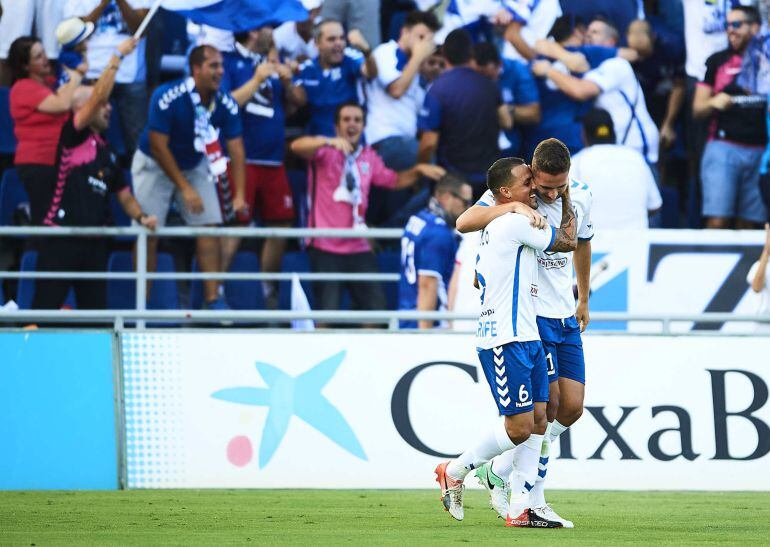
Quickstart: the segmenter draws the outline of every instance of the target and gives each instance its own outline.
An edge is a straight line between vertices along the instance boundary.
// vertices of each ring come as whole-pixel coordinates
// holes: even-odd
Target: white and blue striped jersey
[[[574,316],[576,307],[573,291],[573,252],[556,252],[538,251],[537,260],[540,269],[539,294],[537,315],[542,317],[562,319]],[[594,230],[590,215],[592,196],[588,185],[570,179],[570,196],[575,214],[578,228],[578,239],[589,240],[594,236]],[[544,216],[552,227],[559,228],[561,221],[562,208],[560,198],[551,204],[546,204],[538,197],[538,213]],[[492,192],[488,190],[475,204],[485,206],[496,205]]]
[[[512,342],[534,341],[540,339],[536,322],[536,301],[538,297],[538,273],[537,252],[548,250],[555,238],[555,230],[550,226],[543,229],[533,228],[526,216],[513,213],[507,213],[493,220],[482,232],[476,263],[476,274],[480,288],[481,310],[477,330],[477,348],[488,349]]]

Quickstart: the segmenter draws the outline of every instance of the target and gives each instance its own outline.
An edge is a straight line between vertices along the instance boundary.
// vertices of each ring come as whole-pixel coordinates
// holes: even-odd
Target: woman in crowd
[[[74,70],[67,69],[69,81],[54,91],[53,86],[55,82],[46,53],[39,39],[31,37],[20,37],[11,44],[7,60],[12,74],[13,83],[10,92],[10,110],[14,123],[14,131],[18,142],[15,157],[15,166],[30,199],[32,224],[40,224],[50,199],[56,176],[56,153],[61,129],[70,115],[74,91],[80,84],[87,68],[85,63]]]

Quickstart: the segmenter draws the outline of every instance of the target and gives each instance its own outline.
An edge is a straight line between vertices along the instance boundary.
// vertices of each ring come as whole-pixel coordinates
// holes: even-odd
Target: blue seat
[[[19,280],[16,302],[20,309],[25,310],[31,309],[35,291],[35,280],[30,278],[24,278]],[[20,272],[29,272],[36,271],[37,251],[27,251],[22,254]],[[74,291],[71,287],[64,302],[64,306],[72,308],[76,308],[76,301]]]
[[[108,280],[107,285],[107,309],[136,309],[136,283],[132,280]],[[172,310],[179,309],[179,297],[176,280],[155,280],[152,284],[148,305],[148,309],[157,310]],[[108,272],[134,272],[132,254],[127,251],[120,251],[111,253],[108,262]],[[175,269],[172,256],[167,253],[158,253],[158,273],[174,273]]]
[[[395,251],[385,251],[378,254],[377,258],[379,267],[381,273],[400,273],[401,266],[400,263],[400,253]],[[394,310],[398,308],[398,296],[399,284],[397,280],[396,282],[383,282],[382,284],[385,292],[387,309]]]
[[[295,212],[295,227],[303,227],[307,226],[308,213],[307,186],[307,173],[302,170],[287,170],[287,175],[292,193]]]
[[[16,149],[17,143],[13,130],[14,126],[10,113],[9,96],[10,89],[7,87],[0,87],[0,154],[14,154]]]
[[[246,281],[226,281],[224,285],[225,297],[229,306],[235,310],[256,310],[265,309],[261,280],[248,280]],[[254,252],[236,252],[229,270],[230,273],[257,273],[261,272],[259,259]],[[191,282],[190,295],[190,301],[192,309],[200,309],[203,304],[203,284],[201,280],[195,280]],[[192,272],[200,272],[195,258],[192,265]]]
[[[0,225],[12,225],[14,214],[19,205],[30,202],[28,196],[21,182],[15,169],[9,168],[4,171],[0,183]]]

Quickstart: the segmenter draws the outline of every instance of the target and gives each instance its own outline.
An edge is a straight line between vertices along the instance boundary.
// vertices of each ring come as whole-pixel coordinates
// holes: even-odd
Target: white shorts
[[[133,158],[131,170],[132,174],[134,194],[144,213],[148,215],[155,215],[158,219],[158,226],[164,226],[172,199],[174,199],[180,214],[186,223],[191,226],[216,225],[223,223],[219,199],[215,183],[209,171],[207,163],[202,159],[195,168],[182,171],[183,175],[200,196],[203,204],[203,210],[201,214],[192,214],[186,208],[180,192],[155,160],[138,149]]]
[[[62,17],[63,0],[0,0],[2,8],[2,18],[0,18],[0,59],[6,59],[10,47],[14,40],[22,36],[32,35],[33,23],[36,30],[36,35],[40,38],[48,57],[52,59],[58,58],[59,48],[55,32]]]

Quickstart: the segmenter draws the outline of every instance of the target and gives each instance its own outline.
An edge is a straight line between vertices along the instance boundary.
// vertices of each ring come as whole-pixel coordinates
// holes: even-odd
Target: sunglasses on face
[[[743,20],[745,21],[737,21],[727,22],[726,25],[726,29],[738,30],[740,28],[745,24],[747,24],[747,21]]]

